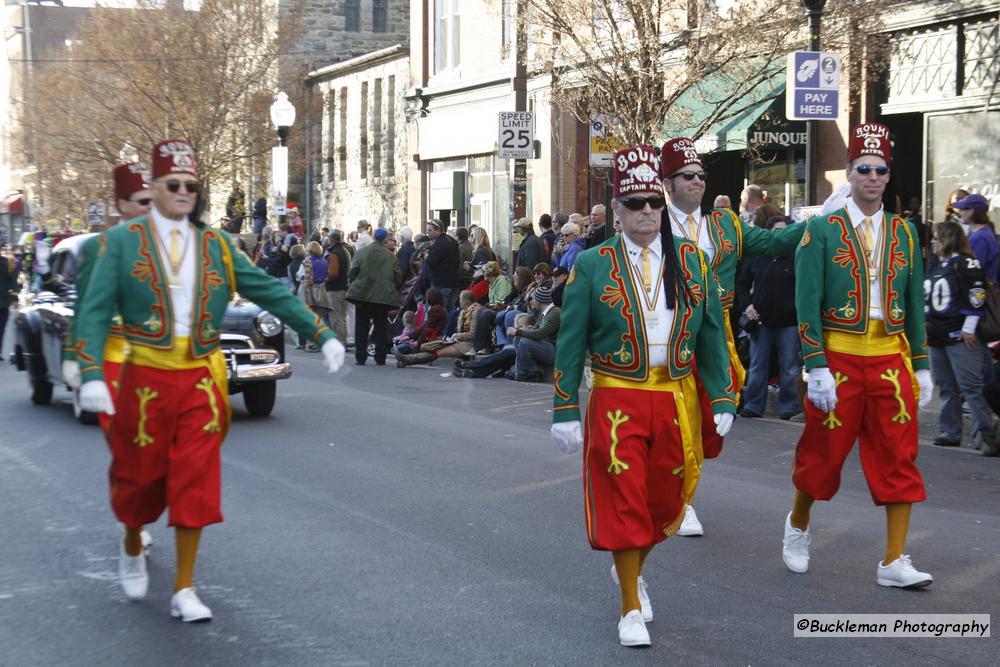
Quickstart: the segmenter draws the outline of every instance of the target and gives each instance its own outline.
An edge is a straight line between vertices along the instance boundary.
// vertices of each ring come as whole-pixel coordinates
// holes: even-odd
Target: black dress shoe
[[[761,418],[762,416],[761,414],[745,409],[741,411],[740,416],[744,418]]]
[[[787,421],[791,420],[794,416],[798,414],[798,412],[786,412],[779,415],[780,419]]]
[[[953,440],[948,438],[944,436],[939,436],[934,440],[932,444],[936,446],[943,447],[957,447],[962,443],[958,440]]]
[[[366,360],[356,360],[356,365],[358,366],[362,366],[366,365]]]

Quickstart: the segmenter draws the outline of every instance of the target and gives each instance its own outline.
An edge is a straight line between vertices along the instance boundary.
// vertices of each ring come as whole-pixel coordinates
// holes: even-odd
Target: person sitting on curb
[[[524,328],[512,327],[507,331],[508,337],[513,340],[516,357],[513,371],[508,371],[507,377],[519,381],[541,381],[543,377],[542,367],[555,365],[555,342],[559,331],[561,309],[552,304],[552,287],[546,284],[535,288],[530,299],[531,309],[538,314],[536,326]]]
[[[461,357],[471,350],[473,337],[477,320],[476,316],[481,306],[476,301],[473,292],[469,290],[463,290],[459,296],[460,312],[457,322],[456,333],[448,338],[429,341],[420,346],[420,352],[413,354],[404,354],[398,351],[395,354],[397,361],[397,367],[402,368],[409,365],[432,362],[435,358],[446,357]]]

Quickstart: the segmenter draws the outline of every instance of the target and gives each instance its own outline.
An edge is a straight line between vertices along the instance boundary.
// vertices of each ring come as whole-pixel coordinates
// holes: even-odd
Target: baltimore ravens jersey
[[[977,259],[970,257],[955,255],[939,263],[927,272],[924,283],[926,322],[929,345],[940,346],[951,344],[959,340],[963,324],[967,316],[981,316],[986,294],[984,280],[984,273]]]

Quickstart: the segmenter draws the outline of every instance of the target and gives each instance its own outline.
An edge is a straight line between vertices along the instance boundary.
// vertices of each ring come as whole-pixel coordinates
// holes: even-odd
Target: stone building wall
[[[295,40],[296,51],[309,52],[302,57],[313,68],[350,59],[394,44],[407,42],[410,28],[409,17],[409,0],[302,0],[302,35]],[[376,32],[374,24],[376,7],[384,7],[386,21],[384,32]],[[348,29],[346,13],[356,6],[357,29]],[[288,0],[280,0],[283,9],[293,4]]]
[[[367,219],[373,226],[396,230],[407,223],[407,178],[410,165],[404,107],[404,95],[409,85],[408,49],[401,48],[381,59],[327,75],[321,73],[313,79],[314,94],[322,99],[322,126],[319,149],[313,152],[318,161],[314,203],[315,227],[339,228],[347,232],[355,230],[358,219]]]

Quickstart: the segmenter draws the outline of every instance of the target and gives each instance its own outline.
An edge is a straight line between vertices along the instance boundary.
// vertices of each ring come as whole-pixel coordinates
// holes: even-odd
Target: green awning
[[[715,122],[695,141],[698,149],[702,153],[744,150],[748,147],[748,133],[756,121],[771,107],[775,100],[784,91],[785,83],[782,71],[775,67],[769,77],[753,87],[739,100],[732,104],[726,112],[726,117]],[[738,81],[737,76],[718,71],[694,85],[681,95],[668,113],[663,129],[663,139],[693,135],[704,121],[732,99],[732,90],[742,87],[744,79]]]

